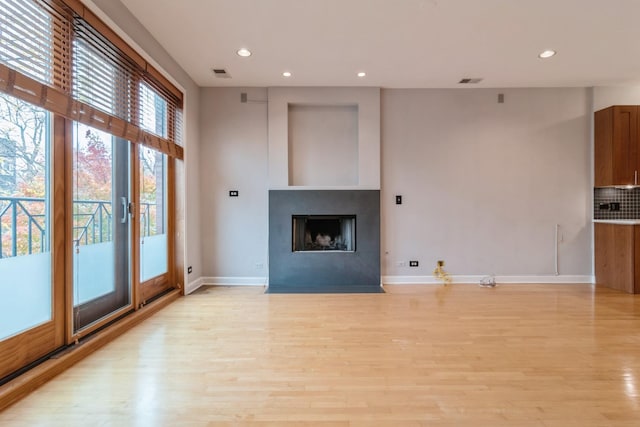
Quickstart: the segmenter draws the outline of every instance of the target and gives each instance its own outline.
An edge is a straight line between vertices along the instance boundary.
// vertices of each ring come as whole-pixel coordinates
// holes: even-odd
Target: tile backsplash
[[[594,219],[640,219],[640,188],[625,189],[611,188],[594,188]],[[612,203],[619,203],[620,210],[611,210]],[[601,205],[607,205],[609,209],[600,208]]]

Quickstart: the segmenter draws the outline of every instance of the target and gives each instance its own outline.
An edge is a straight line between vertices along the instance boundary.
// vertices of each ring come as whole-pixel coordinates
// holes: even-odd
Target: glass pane
[[[146,84],[140,84],[140,101],[141,107],[140,126],[144,129],[159,136],[166,137],[168,132],[167,125],[167,103],[165,99],[160,96]]]
[[[51,166],[50,157],[50,115],[44,110],[6,95],[0,94],[0,295],[0,341],[52,319],[51,245],[49,233],[50,201],[49,171]]]
[[[168,269],[167,262],[167,235],[166,170],[167,156],[150,148],[140,147],[140,225],[141,229],[140,250],[141,255],[140,276],[141,282],[160,275],[166,273]]]
[[[97,41],[91,38],[91,34],[86,34],[87,30],[77,31],[73,46],[73,97],[100,110],[126,120],[130,120],[131,113],[130,91],[129,87],[131,80],[130,71],[111,56],[109,47],[96,45]]]
[[[129,142],[82,124],[76,123],[74,127],[73,156],[73,221],[74,267],[74,329],[77,330],[97,320],[130,303],[129,258],[129,222],[128,208],[129,186]]]

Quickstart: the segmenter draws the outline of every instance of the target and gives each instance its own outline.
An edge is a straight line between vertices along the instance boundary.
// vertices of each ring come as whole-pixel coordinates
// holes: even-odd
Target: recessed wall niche
[[[358,105],[316,105],[288,104],[288,162],[289,186],[358,186]]]
[[[310,87],[274,87],[268,89],[268,142],[269,189],[315,190],[328,189],[356,190],[380,190],[380,88]],[[327,154],[335,149],[336,155]]]

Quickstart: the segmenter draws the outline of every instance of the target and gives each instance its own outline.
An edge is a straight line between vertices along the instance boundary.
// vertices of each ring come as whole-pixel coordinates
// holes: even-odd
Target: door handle
[[[125,197],[121,197],[122,211],[121,221],[119,221],[123,224],[126,223],[128,211],[128,207],[127,198]]]

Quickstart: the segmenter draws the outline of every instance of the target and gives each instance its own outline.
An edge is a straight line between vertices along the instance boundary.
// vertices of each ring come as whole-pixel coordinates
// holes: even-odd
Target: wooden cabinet
[[[640,225],[625,225],[602,223],[594,223],[595,267],[596,285],[615,289],[629,293],[640,293]]]
[[[640,185],[640,153],[639,128],[640,124],[638,119],[640,106],[613,106],[606,109],[597,111],[594,118],[594,159],[595,167],[594,182],[596,187],[619,185]]]

